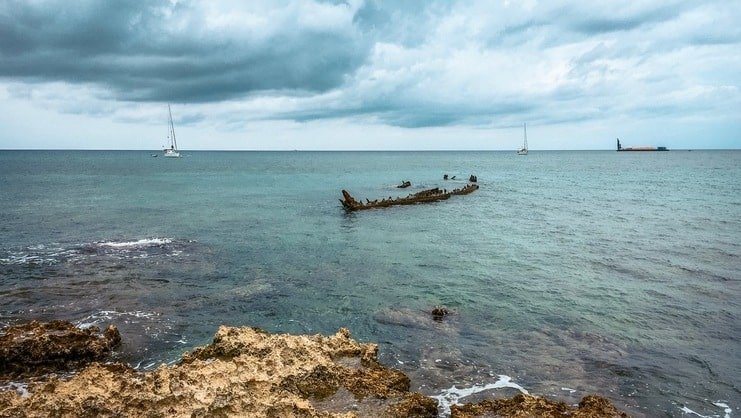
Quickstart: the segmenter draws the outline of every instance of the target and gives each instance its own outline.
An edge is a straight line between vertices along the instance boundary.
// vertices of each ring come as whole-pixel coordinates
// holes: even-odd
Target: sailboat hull
[[[169,150],[165,150],[164,157],[174,158],[178,158],[180,157],[180,153],[177,151],[172,150],[168,149]]]

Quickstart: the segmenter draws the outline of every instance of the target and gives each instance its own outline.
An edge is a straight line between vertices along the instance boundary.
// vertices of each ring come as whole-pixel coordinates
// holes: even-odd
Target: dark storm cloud
[[[199,7],[208,3],[154,1],[56,1],[37,3],[7,0],[0,7],[0,76],[34,82],[59,81],[73,83],[91,83],[109,89],[115,97],[125,100],[199,102],[217,101],[267,91],[321,92],[336,87],[364,61],[369,46],[350,25],[321,26],[291,21],[290,17],[274,24],[286,26],[262,28],[260,33],[245,31],[237,24],[211,31]],[[331,7],[346,8],[342,3]],[[267,19],[271,16],[255,16]]]
[[[573,20],[570,24],[570,28],[583,34],[590,35],[620,31],[625,31],[632,30],[647,25],[651,25],[667,21],[675,18],[682,13],[683,7],[677,4],[664,4],[651,9],[633,11],[621,13],[613,13],[609,12],[596,15],[585,14],[580,10],[570,10]]]
[[[626,32],[644,29],[673,20],[693,7],[692,3],[676,1],[669,3],[630,8],[630,3],[608,7],[585,8],[581,5],[551,3],[546,10],[520,17],[514,16],[511,22],[507,22],[502,29],[491,31],[487,44],[491,47],[513,47],[523,43],[535,41],[544,48],[557,46],[585,39],[585,36],[595,36],[617,32]],[[619,10],[625,6],[628,10]]]
[[[282,113],[275,118],[284,119],[290,119],[301,122],[324,119],[343,118],[356,118],[373,119],[388,125],[406,128],[420,128],[465,125],[490,125],[492,116],[499,116],[515,114],[520,115],[533,110],[532,105],[516,98],[510,98],[497,103],[484,105],[473,103],[465,105],[442,103],[425,103],[413,101],[393,100],[377,100],[355,105],[343,103],[342,107],[318,107],[297,111]]]
[[[588,5],[571,1],[526,2],[331,0],[210,1],[132,0],[30,1],[0,0],[0,78],[22,85],[54,85],[52,106],[58,109],[69,91],[91,100],[64,106],[65,112],[113,112],[120,101],[202,103],[191,123],[208,117],[215,124],[236,125],[248,119],[309,121],[327,119],[359,119],[408,128],[465,125],[513,126],[519,120],[566,123],[616,115],[639,116],[664,109],[703,109],[728,103],[738,85],[737,60],[722,53],[741,41],[741,30],[736,23],[741,12],[737,2],[668,0],[660,3],[642,1]],[[658,97],[665,103],[646,105]]]
[[[521,115],[534,109],[530,106],[517,100],[498,100],[497,103],[493,103],[483,106],[479,104],[473,104],[466,106],[460,106],[441,104],[431,104],[409,108],[404,112],[389,112],[378,117],[389,125],[411,128],[470,125],[491,125],[493,118],[499,118],[506,115]]]

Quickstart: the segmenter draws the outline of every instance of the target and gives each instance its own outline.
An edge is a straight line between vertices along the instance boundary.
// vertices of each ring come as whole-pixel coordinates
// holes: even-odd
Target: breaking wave
[[[498,375],[499,378],[496,382],[484,385],[477,385],[467,388],[457,388],[455,385],[450,388],[443,390],[439,395],[431,396],[434,399],[438,400],[443,416],[450,416],[451,412],[451,406],[459,404],[459,400],[465,398],[474,394],[494,389],[507,388],[514,388],[525,394],[529,394],[528,391],[521,386],[511,381],[511,377],[504,375]]]
[[[113,310],[103,310],[95,313],[75,322],[75,326],[79,328],[87,328],[112,321],[113,320],[119,321],[125,323],[138,322],[142,319],[150,319],[160,315],[159,313],[153,312],[134,311],[128,312],[120,312]]]
[[[118,242],[114,241],[106,242],[100,242],[96,244],[104,247],[123,248],[141,247],[152,246],[159,246],[168,244],[172,243],[172,239],[168,238],[151,238],[149,239],[142,239],[135,241],[130,241]]]
[[[731,418],[731,414],[733,409],[726,403],[722,401],[719,401],[711,403],[715,406],[723,410],[724,413],[723,418]],[[717,414],[709,415],[703,415],[685,406],[679,409],[681,410],[683,414],[694,415],[703,418],[720,418],[721,416]]]
[[[116,259],[124,259],[180,256],[183,252],[186,245],[192,241],[182,240],[178,241],[171,238],[159,238],[146,238],[130,241],[102,241],[65,246],[54,244],[45,245],[41,244],[27,247],[23,249],[0,250],[0,265],[12,266],[33,265],[49,265],[68,262],[76,262],[96,257],[106,257]]]

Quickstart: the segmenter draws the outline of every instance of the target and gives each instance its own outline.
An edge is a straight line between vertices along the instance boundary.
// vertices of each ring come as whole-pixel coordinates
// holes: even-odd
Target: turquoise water
[[[0,151],[0,325],[31,319],[67,318],[81,325],[116,323],[125,341],[117,357],[141,369],[176,360],[182,352],[209,341],[219,324],[259,326],[273,332],[332,333],[344,325],[360,340],[379,342],[382,361],[411,375],[413,388],[434,396],[448,388],[490,384],[504,374],[529,391],[574,402],[589,393],[601,393],[636,416],[679,416],[685,407],[702,415],[723,416],[741,407],[741,325],[739,318],[741,299],[741,151],[674,151],[662,153],[570,152],[531,152],[526,158],[510,152],[190,152],[180,159],[152,158],[147,151]],[[343,187],[359,198],[389,197],[438,186],[450,189],[462,186],[471,173],[479,177],[480,191],[434,204],[345,213],[338,201]],[[446,305],[454,313],[438,323],[427,313],[436,305]],[[476,396],[510,396],[511,390],[499,389]],[[411,180],[412,189],[395,189],[402,180]],[[443,182],[445,172],[459,180]]]

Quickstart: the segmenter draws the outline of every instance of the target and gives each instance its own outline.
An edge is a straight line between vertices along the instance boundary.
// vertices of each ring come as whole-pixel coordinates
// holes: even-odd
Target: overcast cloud
[[[741,1],[646,1],[585,3],[569,1],[266,1],[32,1],[6,0],[0,3],[0,91],[0,122],[7,126],[0,134],[0,148],[109,148],[89,132],[75,133],[81,123],[115,130],[122,147],[147,147],[149,139],[125,143],[125,130],[142,135],[162,122],[163,104],[174,103],[177,127],[190,133],[190,148],[273,148],[400,149],[461,147],[460,138],[483,138],[481,131],[491,130],[484,142],[464,142],[463,148],[511,148],[516,136],[512,129],[527,121],[542,137],[540,148],[599,148],[626,133],[641,141],[655,142],[657,132],[666,146],[739,148],[741,124]],[[32,126],[40,119],[54,118],[65,132]],[[712,139],[696,137],[702,131],[714,134]]]

